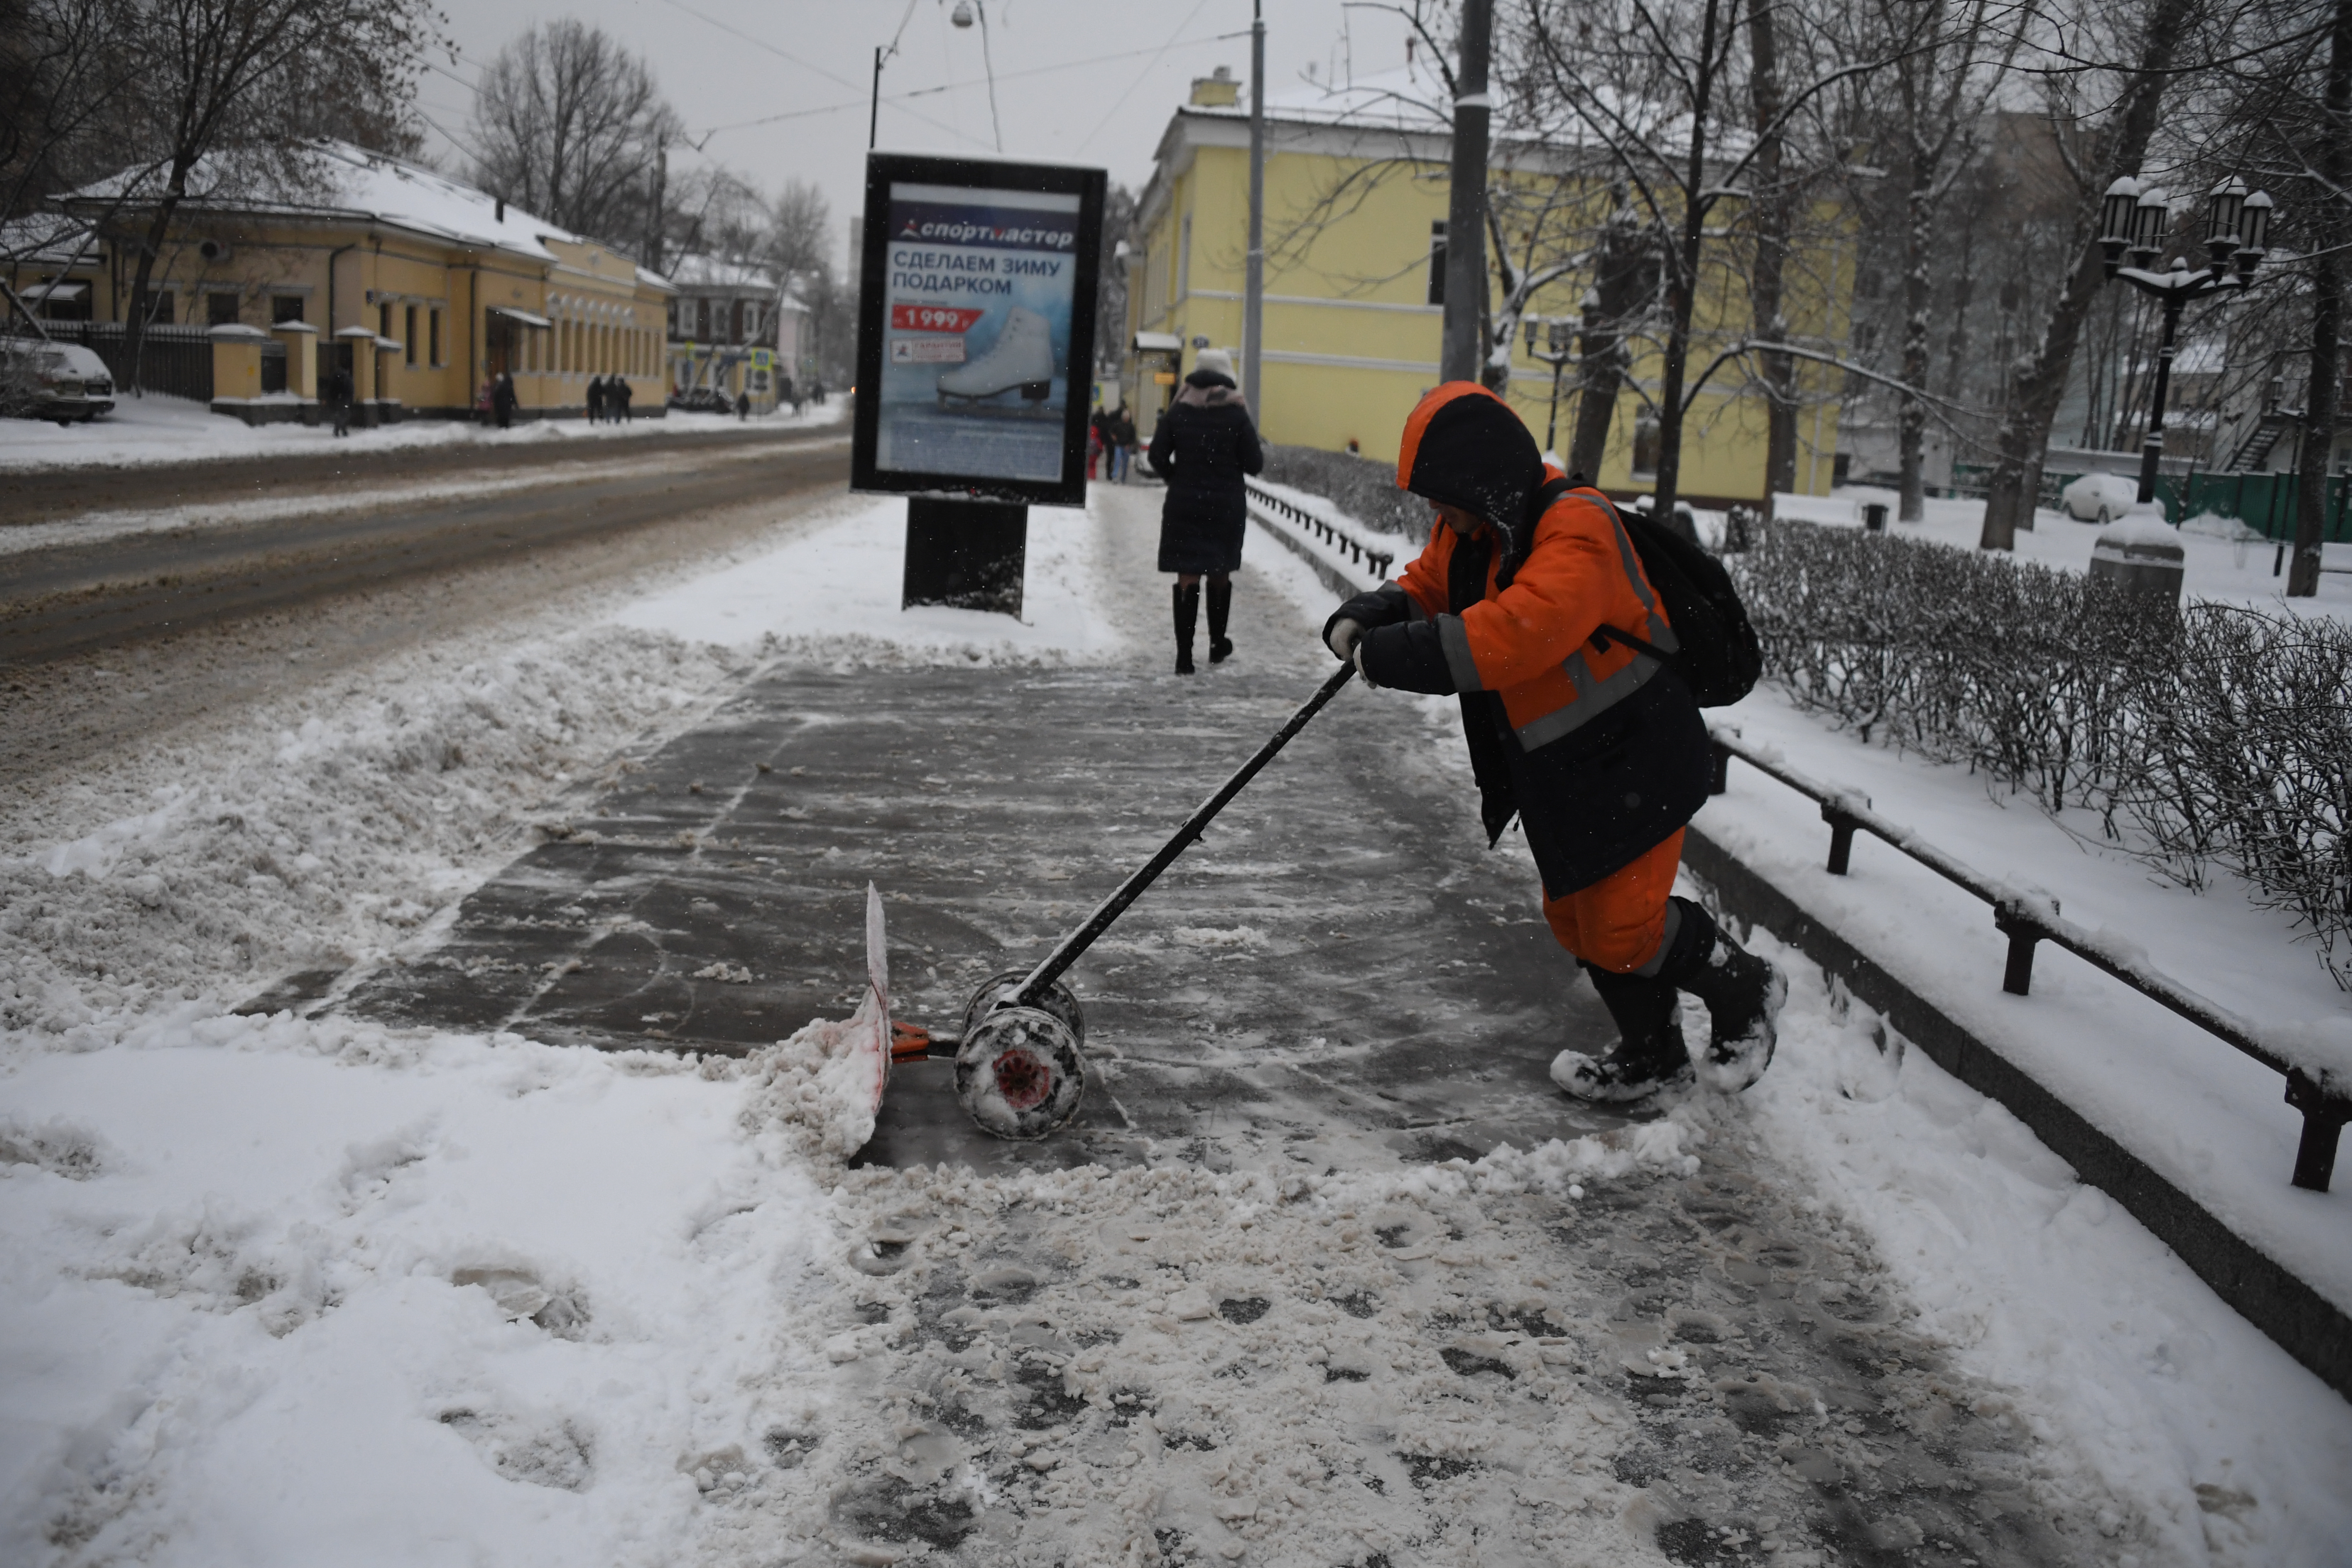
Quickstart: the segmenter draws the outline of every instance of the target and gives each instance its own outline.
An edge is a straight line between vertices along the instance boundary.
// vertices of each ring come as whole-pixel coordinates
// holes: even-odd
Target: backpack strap
[[[1605,650],[1612,642],[1650,657],[1663,664],[1672,664],[1674,656],[1647,640],[1603,623],[1596,628],[1588,639],[1594,647]],[[1583,476],[1580,474],[1549,479],[1538,490],[1531,506],[1532,518],[1538,521],[1559,498],[1578,489],[1589,488],[1583,483]],[[1622,528],[1623,515],[1608,498],[1595,490],[1601,500]]]

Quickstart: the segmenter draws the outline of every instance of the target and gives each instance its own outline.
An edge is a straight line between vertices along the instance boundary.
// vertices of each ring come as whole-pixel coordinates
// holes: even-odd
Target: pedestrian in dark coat
[[[612,395],[617,402],[619,422],[628,423],[633,417],[633,386],[626,379],[616,375],[610,384],[609,389]]]
[[[334,437],[348,437],[353,397],[353,379],[351,374],[339,366],[330,374],[326,396],[332,415]]]
[[[496,426],[502,429],[510,427],[518,398],[511,374],[503,371],[495,381],[492,391],[492,400]]]
[[[593,375],[587,384],[585,392],[586,415],[588,420],[591,424],[601,422],[604,410],[604,392],[602,375]]]
[[[1263,471],[1263,448],[1233,376],[1230,358],[1220,350],[1202,350],[1180,395],[1160,421],[1146,457],[1153,470],[1167,481],[1157,568],[1178,574],[1173,597],[1177,674],[1193,673],[1192,643],[1203,578],[1207,579],[1211,663],[1223,662],[1234,650],[1227,631],[1231,597],[1230,574],[1240,563],[1246,515],[1244,476]]]

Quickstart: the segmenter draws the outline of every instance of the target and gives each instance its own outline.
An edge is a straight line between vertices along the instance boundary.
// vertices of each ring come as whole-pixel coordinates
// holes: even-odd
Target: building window
[[[699,340],[708,341],[710,335],[710,302],[707,298],[696,300],[696,329],[693,335]]]
[[[378,336],[383,339],[389,340],[393,338],[394,316],[394,308],[389,302],[379,304],[379,318],[377,327]]]
[[[171,325],[175,323],[174,295],[170,289],[150,293],[146,319],[150,325]]]
[[[211,326],[229,325],[237,323],[239,312],[239,297],[236,293],[216,291],[206,294],[207,324]]]
[[[739,345],[744,341],[746,320],[746,309],[744,300],[739,299],[732,301],[731,341]]]
[[[305,320],[307,300],[303,295],[274,295],[271,301],[272,321],[274,325],[290,322],[300,322]]]
[[[1441,307],[1444,302],[1444,279],[1447,251],[1445,220],[1432,221],[1429,262],[1426,292],[1426,304]]]
[[[404,339],[405,365],[414,368],[417,363],[418,325],[416,306],[411,305],[404,308]]]
[[[427,362],[430,365],[438,366],[444,363],[442,339],[442,310],[436,308],[428,311],[429,348]]]
[[[1632,462],[1633,476],[1637,479],[1655,479],[1662,457],[1662,435],[1659,422],[1654,415],[1643,414],[1634,421]]]

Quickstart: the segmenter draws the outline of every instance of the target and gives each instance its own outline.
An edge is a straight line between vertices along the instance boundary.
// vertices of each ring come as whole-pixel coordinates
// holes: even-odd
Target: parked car
[[[12,338],[0,346],[0,377],[8,411],[20,416],[55,420],[61,427],[77,421],[87,422],[111,411],[115,391],[110,370],[95,353],[85,346]]]
[[[2105,524],[2123,517],[2137,500],[2137,481],[2114,473],[2090,473],[2077,478],[2060,492],[2063,510],[2074,520]]]

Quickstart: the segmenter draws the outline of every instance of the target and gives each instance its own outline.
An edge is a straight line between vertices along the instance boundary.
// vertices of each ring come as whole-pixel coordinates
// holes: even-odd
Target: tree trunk
[[[2013,372],[2007,410],[2000,428],[1979,548],[2011,550],[2017,531],[2031,531],[2041,488],[2042,458],[2085,318],[2105,280],[2101,256],[2094,242],[2102,195],[2111,182],[2138,170],[2152,135],[2180,37],[2201,0],[2156,0],[2147,16],[2139,63],[2129,80],[2100,161],[2095,185],[2077,203],[2072,242],[2078,261],[2051,310],[2041,342],[2030,359]]]
[[[1772,0],[1749,0],[1748,17],[1753,109],[1759,143],[1749,179],[1757,245],[1750,287],[1754,333],[1770,342],[1784,342],[1787,327],[1783,315],[1784,271],[1791,226],[1790,193],[1782,187],[1784,142],[1774,125],[1783,109],[1777,67],[1777,41]],[[1797,419],[1792,357],[1767,351],[1759,357],[1767,395],[1768,435],[1763,488],[1763,510],[1770,517],[1777,494],[1794,489]]]
[[[1683,219],[1679,247],[1667,276],[1668,334],[1658,403],[1660,447],[1652,516],[1670,524],[1678,495],[1684,394],[1693,313],[1705,233],[1706,133],[1712,107],[1719,0],[1706,0],[1692,101],[1687,170],[1683,184]]]
[[[147,321],[152,269],[167,239],[172,221],[185,194],[187,176],[195,161],[192,153],[174,158],[163,192],[139,253],[125,327],[124,362],[135,369],[142,362]]]
[[[2332,243],[2323,243],[2309,265],[2313,301],[2310,372],[2304,438],[2301,444],[2294,556],[2286,590],[2288,596],[2315,596],[2318,591],[2326,503],[2326,476],[2331,464],[2343,372],[2340,340],[2343,298],[2342,266]],[[2314,161],[2325,190],[2342,191],[2347,172],[2347,132],[2352,132],[2352,0],[2336,0],[2317,156]]]
[[[1627,361],[1622,341],[1623,325],[1640,310],[1650,278],[1646,253],[1650,237],[1634,226],[1630,210],[1621,205],[1603,233],[1592,300],[1593,329],[1580,335],[1579,395],[1566,469],[1598,481]]]
[[[1899,499],[1898,521],[1916,523],[1924,521],[1924,453],[1927,405],[1914,389],[1925,387],[1929,369],[1930,255],[1934,238],[1935,203],[1931,187],[1937,170],[1923,157],[1915,139],[1908,167],[1906,215],[1905,319],[1900,362],[1904,390],[1897,393]]]

